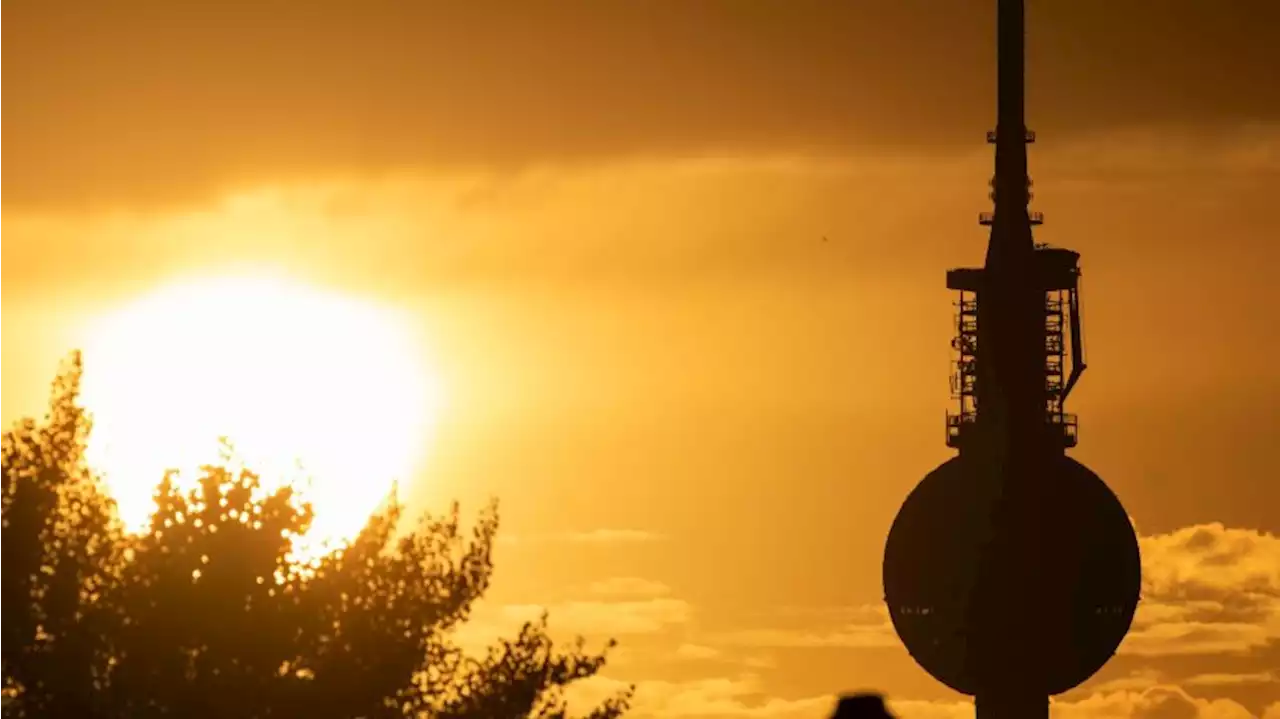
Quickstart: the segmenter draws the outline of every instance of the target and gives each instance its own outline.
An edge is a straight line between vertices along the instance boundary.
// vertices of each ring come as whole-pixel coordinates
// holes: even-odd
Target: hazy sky
[[[884,625],[878,567],[886,529],[912,484],[949,454],[942,441],[952,314],[943,270],[981,261],[990,153],[982,138],[994,119],[994,3],[989,0],[547,2],[15,2],[5,3],[3,83],[11,158],[3,180],[3,421],[38,411],[55,368],[85,318],[175,279],[279,266],[315,285],[392,304],[414,316],[451,398],[412,496],[421,503],[503,501],[505,525],[495,588],[473,631],[508,629],[539,605],[552,605],[552,628],[623,641],[609,678],[641,683],[639,717],[819,717],[834,691],[872,686],[889,692],[904,717],[960,716],[966,709],[916,667]],[[1029,125],[1040,134],[1031,159],[1044,240],[1083,252],[1085,327],[1090,366],[1072,400],[1082,419],[1080,457],[1111,483],[1140,527],[1149,582],[1139,623],[1117,658],[1058,710],[1059,717],[1280,717],[1280,480],[1271,454],[1280,431],[1280,324],[1275,321],[1276,189],[1280,174],[1280,4],[1269,0],[1028,0]]]

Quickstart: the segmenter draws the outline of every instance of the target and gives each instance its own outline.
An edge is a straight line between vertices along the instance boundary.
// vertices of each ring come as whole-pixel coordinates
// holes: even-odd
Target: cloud
[[[551,618],[551,626],[558,630],[593,636],[605,635],[610,636],[657,633],[675,626],[687,624],[693,616],[692,608],[686,601],[670,598],[654,598],[645,600],[609,601],[569,601],[546,606]],[[513,605],[504,609],[518,616],[526,616],[544,607],[533,605]]]
[[[1142,543],[1146,592],[1168,597],[1173,596],[1193,598],[1203,595],[1216,599],[1222,591],[1236,591],[1280,594],[1280,537],[1267,532],[1226,527],[1220,523],[1209,523],[1182,528],[1171,533],[1144,537]]]
[[[630,715],[638,719],[827,719],[837,698],[834,694],[789,698],[769,696],[758,675],[746,674],[735,677],[706,678],[681,682],[663,681],[642,681],[637,683],[634,707]],[[1280,711],[1280,703],[1273,704],[1257,716],[1235,701],[1194,696],[1181,687],[1163,684],[1136,691],[1099,692],[1074,701],[1053,701],[1050,714],[1056,719],[1275,719]],[[974,710],[970,700],[914,700],[889,696],[887,702],[891,711],[903,719],[972,719]],[[625,687],[626,683],[607,677],[596,677],[575,687],[570,691],[571,701],[585,706]]]
[[[568,541],[583,543],[639,543],[659,541],[665,538],[650,531],[630,529],[598,529],[584,532],[575,532],[565,535]]]
[[[1183,528],[1172,533],[1143,537],[1144,594],[1132,629],[1118,653],[1151,658],[1187,655],[1244,654],[1280,642],[1280,537],[1265,532],[1227,528],[1219,522]],[[883,604],[843,608],[790,608],[779,613],[838,622],[837,628],[747,629],[718,636],[723,643],[748,646],[807,648],[831,647],[856,648],[894,647],[900,645]],[[1202,682],[1245,683],[1251,675],[1206,675]],[[1118,680],[1148,686],[1155,680],[1150,678]]]
[[[617,577],[592,583],[588,589],[593,594],[616,597],[623,596],[643,596],[650,597],[670,594],[670,588],[661,582],[635,577]]]
[[[742,658],[741,661],[744,666],[750,669],[775,669],[779,666],[777,660],[767,655],[750,655]]]
[[[829,632],[815,632],[784,630],[746,630],[725,635],[719,638],[727,644],[767,648],[880,648],[901,646],[901,642],[892,631],[876,626],[855,626]]]
[[[702,645],[685,643],[680,645],[675,652],[675,656],[680,659],[699,660],[706,660],[719,658],[722,654],[720,650],[715,648]]]
[[[502,602],[486,597],[473,608],[470,619],[455,629],[451,638],[468,653],[478,654],[502,640],[514,637],[525,623],[537,623],[545,614],[549,634],[558,642],[580,637],[602,642],[612,639],[624,640],[646,635],[659,635],[691,624],[694,613],[689,602],[668,596],[670,589],[663,583],[638,577],[615,577],[597,581],[579,588],[565,600],[546,602]],[[610,653],[610,666],[629,664],[635,655],[635,647],[621,645]],[[591,598],[580,598],[584,592]]]
[[[1268,685],[1280,685],[1280,675],[1237,664],[1228,672],[1213,669],[1212,657],[1265,657],[1280,640],[1280,538],[1265,532],[1229,528],[1213,522],[1141,538],[1144,564],[1144,597],[1133,628],[1120,649],[1126,665],[1139,667],[1127,675],[1093,685],[1087,697],[1061,703],[1054,716],[1168,716],[1215,717],[1250,716],[1239,702],[1221,700],[1223,691],[1239,696],[1266,697]],[[773,613],[773,626],[752,627],[700,637],[704,644],[722,650],[729,647],[862,650],[901,647],[882,604],[858,606],[782,608]],[[913,706],[913,711],[927,715],[952,710],[932,704]],[[1209,697],[1191,697],[1186,688],[1211,693]]]
[[[194,11],[185,3],[133,1],[126,12],[110,2],[17,0],[7,5],[6,39],[14,61],[4,73],[12,109],[3,117],[12,152],[3,186],[4,202],[52,202],[91,198],[159,200],[241,182],[254,176],[309,175],[346,171],[391,172],[407,167],[589,162],[609,157],[784,152],[835,153],[851,146],[891,148],[970,142],[995,120],[989,100],[993,73],[989,12],[926,0],[883,0],[859,3],[785,2],[764,13],[734,0],[672,4],[661,12],[626,3],[564,2],[536,10],[519,1],[380,3],[352,16],[346,2],[315,0],[301,13],[293,4],[223,2]],[[1147,124],[1218,124],[1280,117],[1280,103],[1265,88],[1276,51],[1266,30],[1280,22],[1274,3],[1164,0],[1159,24],[1136,6],[1085,1],[1043,4],[1029,15],[1037,87],[1052,89],[1033,96],[1041,133],[1061,135],[1100,128]]]
[[[593,639],[617,636],[633,651],[624,667],[612,662],[605,675],[572,690],[583,701],[602,698],[635,681],[637,688],[634,719],[827,719],[836,698],[828,690],[887,689],[892,707],[900,718],[972,719],[972,702],[920,698],[894,693],[933,685],[902,650],[883,604],[817,605],[778,605],[741,614],[716,614],[715,626],[699,627],[700,613],[667,584],[641,576],[604,576],[571,588],[551,602],[506,604],[476,618],[505,620],[510,626],[549,611],[553,632],[585,635]],[[1145,574],[1143,612],[1135,627],[1136,642],[1095,681],[1054,701],[1051,717],[1061,719],[1280,719],[1280,705],[1269,706],[1280,683],[1268,655],[1252,656],[1241,653],[1276,641],[1273,607],[1267,599],[1277,597],[1280,543],[1273,534],[1210,523],[1141,537]],[[1218,661],[1225,651],[1235,655]],[[850,678],[859,683],[841,687]]]
[[[932,263],[955,244],[941,240],[907,241],[944,217],[967,217],[980,176],[990,165],[990,149],[978,141],[957,150],[823,158],[770,154],[730,157],[624,160],[570,168],[544,168],[511,174],[434,168],[377,178],[350,171],[338,177],[263,177],[244,181],[188,206],[75,212],[6,207],[6,298],[23,290],[51,292],[50,287],[98,288],[127,293],[143,282],[186,273],[202,275],[243,265],[280,266],[304,276],[385,295],[436,294],[476,285],[631,286],[675,280],[698,283],[793,274],[844,280],[854,271],[868,282]],[[1159,211],[1177,194],[1212,203],[1261,206],[1280,167],[1280,125],[1254,128],[1208,147],[1188,137],[1151,130],[1095,135],[1046,145],[1034,158],[1039,181],[1059,183],[1051,196],[1082,209],[1061,215],[1119,219]],[[1160,230],[1127,238],[1122,246],[1149,259],[1194,246],[1199,233]],[[828,235],[836,241],[819,253],[798,239]],[[1247,243],[1251,233],[1231,230],[1220,242]],[[707,207],[732,207],[732,212],[706,212]]]
[[[1141,538],[1146,569],[1144,609],[1124,652],[1141,663],[1128,675],[1101,682],[1054,703],[1054,719],[1260,719],[1280,719],[1274,707],[1257,714],[1223,692],[1267,698],[1266,688],[1280,680],[1274,672],[1243,668],[1232,671],[1199,670],[1159,661],[1170,657],[1245,652],[1275,641],[1276,562],[1277,539],[1271,534],[1208,524]],[[678,679],[700,668],[741,669],[748,673],[677,680],[640,680],[633,715],[638,719],[687,718],[719,719],[827,717],[835,698],[830,695],[782,694],[774,660],[758,650],[835,648],[857,650],[901,647],[882,603],[833,607],[782,607],[768,613],[774,624],[712,633],[698,631],[693,608],[663,583],[639,577],[604,578],[578,589],[589,596],[546,604],[507,604],[490,616],[511,627],[549,611],[553,631],[597,637],[648,636],[629,669],[646,673],[665,665]],[[972,717],[972,704],[962,701],[931,701],[900,698],[890,702],[900,717]],[[577,692],[589,694],[621,686],[619,679],[597,678]],[[771,679],[767,684],[757,672],[767,670]]]
[[[571,600],[548,603],[534,603],[482,604],[477,607],[472,618],[455,632],[455,638],[460,644],[469,648],[482,648],[500,638],[514,635],[523,624],[536,621],[546,613],[549,630],[554,636],[581,636],[604,639],[661,633],[691,623],[694,611],[688,602],[671,597],[651,597],[641,599],[631,598],[616,600]]]
[[[1173,532],[1141,538],[1144,570],[1144,594],[1133,627],[1119,651],[1123,654],[1153,657],[1202,654],[1243,654],[1280,642],[1280,537],[1266,532],[1228,528],[1218,522],[1183,528]]]
[[[837,616],[841,622],[840,626],[829,630],[807,628],[795,629],[781,629],[767,628],[738,630],[717,635],[716,641],[730,645],[769,648],[880,648],[901,646],[888,616],[887,608],[882,604],[872,604],[839,609],[814,610],[820,615],[828,617]],[[791,614],[803,614],[792,609]]]
[[[1159,671],[1149,666],[1132,672],[1125,676],[1101,682],[1093,683],[1090,690],[1094,693],[1109,693],[1121,691],[1140,691],[1161,685],[1164,681],[1164,675]]]
[[[1100,717],[1136,719],[1257,719],[1254,715],[1239,703],[1229,699],[1209,699],[1193,696],[1180,687],[1171,685],[1160,685],[1137,692],[1126,692],[1098,693],[1073,702],[1054,702],[1053,709],[1054,718],[1069,719],[1096,719]]]
[[[1238,674],[1216,673],[1200,674],[1189,677],[1181,681],[1182,684],[1198,686],[1228,686],[1246,684],[1275,684],[1280,688],[1280,671],[1269,671]]]
[[[1163,128],[1125,128],[1071,137],[1048,145],[1036,155],[1036,172],[1041,175],[1077,179],[1085,176],[1096,182],[1105,182],[1114,189],[1126,180],[1141,176],[1146,180],[1229,174],[1272,174],[1280,172],[1280,122],[1241,124],[1232,133],[1208,138],[1201,133]]]
[[[739,677],[718,677],[685,681],[637,681],[632,709],[627,715],[640,719],[713,719],[733,717],[768,719],[794,719],[822,717],[832,706],[832,699],[826,696],[792,699],[768,696],[764,691],[759,676],[744,675]],[[623,682],[606,677],[597,677],[573,687],[569,694],[571,706],[588,706],[626,686]]]
[[[550,543],[595,544],[637,544],[664,541],[665,537],[660,534],[640,529],[618,529],[600,528],[602,529],[545,534],[530,534],[522,535],[510,534],[497,538],[500,543],[512,545]]]

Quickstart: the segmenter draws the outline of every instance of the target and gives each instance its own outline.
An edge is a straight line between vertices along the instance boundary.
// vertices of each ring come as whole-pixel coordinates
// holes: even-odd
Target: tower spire
[[[1034,247],[1030,226],[1039,222],[1039,215],[1027,212],[1031,197],[1026,145],[1034,141],[1034,135],[1027,130],[1025,122],[1025,43],[1024,0],[998,0],[997,19],[997,128],[988,134],[988,140],[995,145],[995,172],[991,185],[994,213],[984,216],[984,223],[993,226],[988,251],[988,263],[1002,265],[1016,257],[1022,260]]]

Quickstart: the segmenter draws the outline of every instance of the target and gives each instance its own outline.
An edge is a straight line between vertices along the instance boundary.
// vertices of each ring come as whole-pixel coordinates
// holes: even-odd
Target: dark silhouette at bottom
[[[832,719],[897,719],[888,710],[884,698],[881,694],[868,692],[861,692],[843,696],[838,701]]]

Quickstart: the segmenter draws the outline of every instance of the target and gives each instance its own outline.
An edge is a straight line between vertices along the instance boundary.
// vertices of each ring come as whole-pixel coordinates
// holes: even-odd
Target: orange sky
[[[320,286],[393,303],[420,321],[452,400],[412,493],[417,502],[503,500],[505,528],[494,591],[473,632],[496,631],[549,603],[553,628],[623,641],[609,678],[641,682],[640,717],[821,717],[830,692],[873,685],[890,693],[904,716],[956,716],[964,708],[916,667],[888,633],[877,607],[883,534],[910,486],[947,455],[942,430],[951,326],[945,268],[981,262],[990,154],[981,137],[994,118],[991,1],[554,3],[307,3],[96,3],[6,2],[3,84],[10,155],[3,183],[3,421],[36,411],[80,320],[175,278],[272,265]],[[1107,479],[1138,522],[1150,581],[1138,626],[1118,657],[1055,716],[1192,717],[1280,717],[1280,489],[1270,452],[1280,431],[1280,323],[1274,321],[1275,185],[1280,176],[1280,93],[1268,89],[1280,59],[1264,28],[1280,26],[1280,5],[1268,0],[1159,3],[1029,0],[1029,123],[1040,134],[1031,159],[1044,240],[1082,251],[1089,369],[1072,399],[1082,423],[1079,457]]]

